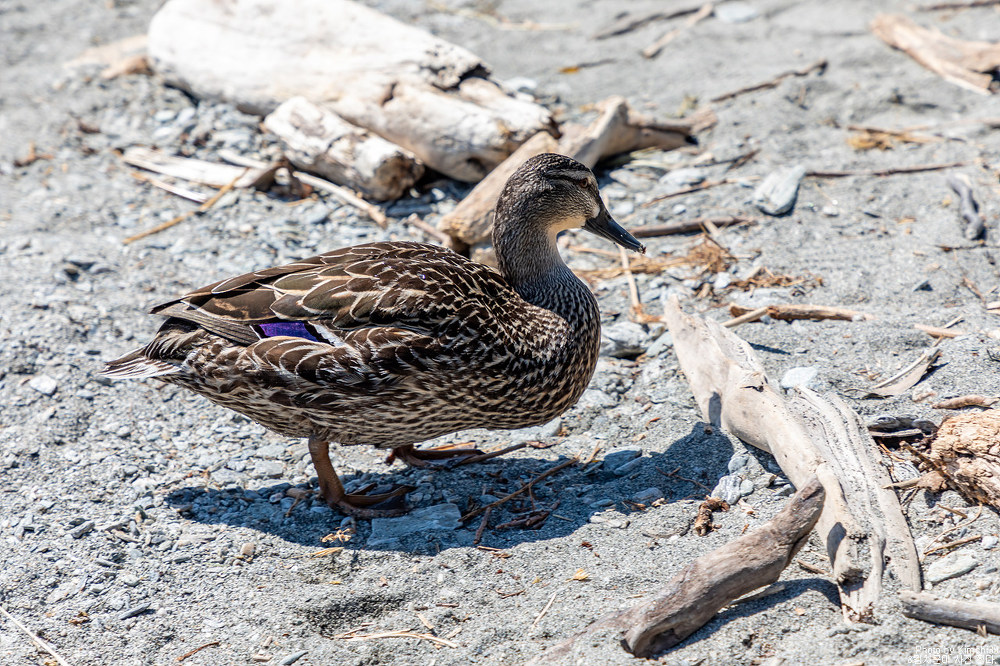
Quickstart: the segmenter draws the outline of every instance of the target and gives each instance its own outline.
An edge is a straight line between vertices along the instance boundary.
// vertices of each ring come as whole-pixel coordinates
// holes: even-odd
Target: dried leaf
[[[590,576],[586,573],[584,569],[579,568],[573,576],[567,580],[584,581],[589,580]]]

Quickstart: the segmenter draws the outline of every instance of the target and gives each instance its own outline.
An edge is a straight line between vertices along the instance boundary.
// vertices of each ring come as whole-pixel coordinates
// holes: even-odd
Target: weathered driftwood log
[[[394,200],[403,195],[423,174],[423,167],[412,154],[400,147],[362,128],[347,122],[335,113],[302,97],[293,97],[283,103],[263,120],[265,128],[279,137],[284,144],[286,156],[293,165],[302,170],[314,173],[333,182],[359,190],[369,198],[376,200]]]
[[[995,634],[1000,634],[1000,604],[988,602],[976,602],[943,598],[929,593],[904,590],[900,594],[904,616],[937,624],[942,624]]]
[[[892,483],[880,461],[875,458],[878,450],[857,414],[836,397],[823,397],[802,387],[799,397],[788,399],[772,385],[749,345],[730,331],[712,321],[683,314],[675,298],[666,307],[665,316],[682,369],[706,420],[729,431],[745,442],[772,454],[793,484],[800,487],[816,474],[826,489],[826,503],[816,528],[827,548],[846,620],[855,621],[869,619],[882,590],[882,580],[887,555],[903,587],[920,590],[920,574],[916,550],[896,495],[885,487]]]
[[[922,65],[952,83],[981,94],[988,94],[996,91],[994,73],[1000,66],[1000,43],[958,40],[939,31],[925,28],[902,15],[880,14],[871,22],[871,29],[875,35],[894,48],[904,51]]]
[[[686,119],[668,122],[656,120],[635,112],[624,98],[613,96],[600,103],[601,114],[588,127],[567,126],[559,145],[542,137],[534,137],[537,143],[512,156],[496,170],[509,174],[534,154],[550,151],[568,155],[591,168],[601,159],[622,153],[646,148],[673,149],[694,143],[693,134],[710,126],[716,121],[713,113],[706,109]],[[454,238],[456,247],[461,248],[489,242],[492,231],[493,206],[507,178],[498,176],[485,179],[451,212],[441,218],[439,228]]]
[[[169,82],[202,97],[228,100],[245,110],[263,115],[297,94],[330,108],[348,121],[372,131],[412,152],[425,164],[459,180],[478,181],[533,134],[552,125],[549,112],[538,104],[508,95],[488,78],[488,68],[478,57],[464,49],[350,0],[300,0],[291,4],[280,0],[168,0],[154,17],[149,28],[149,53],[154,68]]]
[[[651,599],[622,612],[597,621],[575,636],[551,648],[530,663],[549,664],[570,654],[581,639],[602,638],[607,634],[620,638],[624,648],[639,657],[649,657],[677,645],[709,621],[721,608],[753,590],[775,582],[803,544],[817,521],[823,506],[824,489],[815,477],[799,490],[780,513],[755,530],[691,562]]]
[[[988,504],[1000,510],[1000,409],[990,409],[981,412],[956,415],[945,420],[939,428],[925,460],[933,468],[921,481],[922,486],[936,488],[950,485],[972,502]]]

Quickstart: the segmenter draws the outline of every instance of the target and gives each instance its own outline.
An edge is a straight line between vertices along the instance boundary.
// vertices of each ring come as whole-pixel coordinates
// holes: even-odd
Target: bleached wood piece
[[[986,504],[995,508],[1000,508],[1000,409],[988,409],[981,412],[959,414],[948,418],[942,422],[932,442],[927,458],[933,469],[928,473],[932,478],[939,475],[966,498],[973,502]]]
[[[836,397],[822,396],[803,388],[797,398],[787,399],[771,383],[748,343],[712,320],[684,315],[676,299],[671,299],[663,316],[673,337],[678,359],[706,421],[725,429],[747,443],[772,454],[792,483],[799,487],[815,474],[826,489],[826,503],[816,529],[825,542],[835,582],[838,586],[845,618],[851,621],[868,620],[881,593],[886,555],[890,555],[896,575],[907,588],[920,590],[920,573],[916,550],[896,495],[887,487],[892,481],[876,456],[878,450],[857,414]]]
[[[904,616],[937,624],[942,624],[995,634],[1000,634],[1000,604],[978,601],[977,602],[943,598],[930,593],[904,590],[900,594]]]
[[[282,140],[286,156],[293,165],[299,169],[316,174],[333,182],[359,190],[369,198],[381,201],[397,199],[420,178],[424,170],[413,155],[396,145],[364,129],[349,123],[332,111],[299,96],[286,101],[264,119],[264,127]]]
[[[889,14],[879,14],[872,22],[870,27],[875,35],[891,46],[905,52],[920,64],[952,83],[980,94],[990,94],[993,90],[993,72],[1000,67],[1000,43],[959,40],[936,30],[924,28],[905,16]]]
[[[170,83],[201,97],[231,101],[241,109],[265,115],[289,98],[300,95],[329,108],[348,121],[373,132],[413,153],[426,165],[460,180],[477,182],[533,134],[552,125],[550,113],[538,104],[508,94],[488,78],[489,68],[471,52],[350,0],[168,0],[150,22],[148,49],[154,69]]]
[[[575,636],[549,649],[530,663],[539,665],[556,663],[570,654],[581,639],[600,640],[619,637],[624,648],[638,657],[650,657],[678,644],[709,621],[721,608],[753,590],[774,583],[792,560],[815,525],[823,507],[824,493],[822,484],[814,477],[791,498],[782,511],[755,530],[694,560],[649,599],[633,607],[597,621]]]
[[[252,186],[267,172],[270,166],[263,163],[254,167],[243,167],[210,162],[194,158],[179,157],[141,146],[133,146],[125,150],[122,158],[127,164],[165,175],[220,188],[234,182],[233,188],[244,188]]]

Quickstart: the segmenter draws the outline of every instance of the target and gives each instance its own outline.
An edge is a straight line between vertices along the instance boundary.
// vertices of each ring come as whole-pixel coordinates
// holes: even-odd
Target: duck
[[[595,296],[562,260],[556,243],[559,232],[579,228],[632,251],[645,253],[645,247],[610,216],[592,170],[572,158],[547,152],[528,159],[509,177],[494,206],[493,238],[497,268],[476,262],[443,246],[409,241],[371,242],[224,279],[152,308],[149,313],[167,318],[149,343],[105,365],[102,374],[110,378],[153,379],[187,388],[284,436],[306,439],[322,497],[331,508],[360,519],[405,514],[405,485],[384,493],[346,492],[330,458],[330,443],[345,446],[366,445],[392,451],[389,457],[413,466],[441,466],[475,457],[479,450],[460,447],[416,448],[417,443],[471,428],[514,429],[547,423],[576,403],[594,375],[600,344],[600,314]]]

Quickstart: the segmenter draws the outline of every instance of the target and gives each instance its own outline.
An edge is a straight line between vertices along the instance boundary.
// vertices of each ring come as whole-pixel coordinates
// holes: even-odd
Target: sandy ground
[[[194,206],[133,179],[113,151],[137,144],[180,150],[188,132],[206,138],[195,154],[211,158],[219,147],[268,155],[275,146],[257,132],[257,120],[219,104],[201,104],[145,75],[102,81],[93,69],[69,72],[61,65],[90,46],[142,32],[158,3],[1,0],[0,5],[0,313],[0,603],[53,645],[69,664],[167,664],[204,645],[183,664],[519,664],[610,611],[636,603],[693,559],[769,519],[787,500],[774,460],[718,433],[707,435],[660,325],[631,331],[643,355],[631,360],[605,356],[585,398],[556,423],[529,433],[463,433],[451,439],[487,447],[528,439],[547,443],[477,467],[433,473],[385,467],[378,452],[361,448],[335,451],[338,467],[350,481],[410,482],[417,510],[505,494],[557,462],[600,446],[599,464],[569,469],[538,485],[535,502],[559,506],[540,530],[497,529],[517,506],[495,513],[478,549],[472,543],[479,520],[395,537],[388,527],[346,520],[311,498],[296,505],[284,491],[314,480],[304,443],[284,439],[186,392],[148,382],[107,383],[95,377],[102,363],[148,339],[157,325],[145,308],[222,277],[368,239],[425,239],[396,220],[384,232],[331,199],[295,204],[265,194],[235,193],[207,214],[127,247],[122,239]],[[877,316],[867,322],[773,322],[740,327],[775,379],[796,367],[816,370],[812,388],[842,394],[904,366],[933,342],[913,324],[943,325],[961,316],[962,336],[943,342],[941,364],[913,393],[1000,395],[1000,374],[989,354],[999,324],[968,285],[996,300],[995,230],[984,246],[966,242],[944,172],[805,180],[791,216],[763,217],[750,204],[755,183],[777,167],[800,164],[810,170],[862,170],[951,162],[971,178],[991,227],[996,222],[998,134],[979,119],[996,115],[996,101],[948,84],[868,33],[874,4],[858,0],[750,2],[757,16],[740,24],[711,18],[680,34],[656,60],[644,60],[637,52],[679,22],[660,22],[605,41],[591,37],[614,19],[622,3],[512,0],[492,4],[509,23],[486,20],[475,3],[441,6],[395,0],[373,5],[478,52],[504,81],[523,76],[562,117],[587,117],[585,106],[613,93],[662,116],[826,57],[828,69],[714,105],[719,125],[700,138],[704,151],[723,161],[756,149],[753,159],[731,171],[690,154],[658,154],[598,173],[612,212],[628,226],[707,215],[750,214],[760,223],[721,231],[720,239],[737,261],[713,274],[685,266],[637,276],[643,302],[651,312],[674,293],[687,309],[726,319],[718,303],[810,302],[851,307]],[[995,640],[901,617],[891,576],[874,624],[845,625],[829,578],[792,565],[777,593],[729,608],[661,660],[669,664],[827,664],[982,663],[999,655]],[[998,516],[988,511],[952,536],[984,536],[956,550],[975,569],[932,586],[947,597],[996,599]],[[961,518],[940,508],[968,509],[959,495],[906,494],[910,526],[921,549]],[[703,539],[688,531],[698,502],[725,474],[747,482],[741,505],[715,518],[721,528]],[[967,40],[1000,40],[995,10],[914,14],[918,20]],[[932,141],[858,153],[846,142],[853,124],[898,128],[928,125]],[[416,211],[432,221],[468,190],[442,179],[386,210],[398,221]],[[594,282],[608,331],[628,335],[626,283],[620,277]],[[0,619],[0,664],[54,663],[8,621]],[[885,413],[943,417],[909,393],[890,401],[849,400],[866,418]],[[705,179],[732,178],[734,183],[643,206],[676,188],[678,167]],[[572,658],[578,664],[633,664],[615,642],[594,641]],[[747,292],[732,285],[760,268],[813,281]],[[432,631],[456,647],[406,637],[347,641],[335,636],[362,626],[361,635],[392,630]],[[651,257],[682,256],[702,241],[694,236],[650,240]],[[567,260],[580,271],[616,265],[604,255],[566,250]],[[814,537],[799,558],[823,569],[827,561]],[[49,158],[15,167],[32,142]],[[624,500],[658,497],[660,505],[638,512]],[[637,16],[663,4],[644,0],[626,5]],[[911,2],[883,2],[883,10],[909,12]],[[610,249],[582,235],[570,244]],[[955,556],[927,556],[924,567]]]

